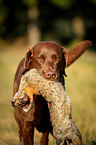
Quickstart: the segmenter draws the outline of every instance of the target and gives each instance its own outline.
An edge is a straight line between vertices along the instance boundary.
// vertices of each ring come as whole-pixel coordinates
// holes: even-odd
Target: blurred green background
[[[81,132],[83,139],[84,145],[96,145],[96,42],[95,38],[96,28],[96,0],[35,0],[14,0],[16,1],[10,0],[0,0],[0,83],[0,141],[0,145],[19,145],[18,128],[14,118],[14,114],[13,109],[11,106],[10,99],[12,99],[13,83],[14,77],[16,70],[18,64],[28,49],[28,47],[32,46],[38,42],[47,40],[48,41],[55,41],[60,44],[64,46],[67,50],[67,51],[75,45],[82,41],[87,39],[91,40],[93,44],[91,48],[86,51],[84,55],[68,68],[65,70],[68,76],[66,79],[66,90],[71,99],[73,107],[73,118]],[[35,145],[39,145],[40,135],[36,130],[35,133]],[[49,145],[53,145],[56,143],[51,135]]]
[[[96,31],[96,0],[14,0],[16,1],[11,0],[5,1],[7,0],[0,0],[0,36],[1,40],[5,39],[12,42],[18,38],[23,37],[24,42],[33,45],[39,41],[44,40],[54,40],[64,45],[71,43],[74,41],[78,41],[85,40],[87,39],[92,41],[93,42],[93,46],[96,45],[95,37]],[[96,51],[96,48],[92,47],[95,49]]]

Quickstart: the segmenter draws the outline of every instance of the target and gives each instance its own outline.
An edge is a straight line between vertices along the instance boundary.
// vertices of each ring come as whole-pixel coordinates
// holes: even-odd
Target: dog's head
[[[49,41],[41,42],[37,44],[26,53],[24,65],[24,69],[23,74],[27,71],[33,68],[36,68],[39,73],[45,78],[56,81],[63,82],[63,75],[67,76],[66,75],[65,71],[65,67],[67,67],[73,63],[75,61],[83,54],[86,49],[92,45],[91,41],[87,40],[85,41],[83,41],[75,46],[75,47],[71,49],[67,52],[66,52],[65,48],[54,42]]]
[[[63,76],[64,74],[66,76],[65,72],[65,68],[67,61],[67,54],[65,48],[54,42],[48,41],[43,41],[45,42],[41,42],[37,44],[26,53],[24,66],[24,70],[25,72],[30,69],[35,68],[36,68],[39,73],[45,78],[50,80],[55,81],[63,82]]]

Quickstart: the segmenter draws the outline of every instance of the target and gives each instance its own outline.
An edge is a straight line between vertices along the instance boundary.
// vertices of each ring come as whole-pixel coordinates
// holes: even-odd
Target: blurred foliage
[[[72,5],[74,2],[74,0],[50,0],[50,2],[57,6],[58,6],[64,9],[69,9]]]
[[[27,36],[28,25],[30,24],[34,24],[40,29],[41,35],[41,40],[54,40],[61,43],[66,45],[75,39],[77,39],[81,41],[87,39],[91,40],[93,42],[93,46],[96,45],[95,37],[94,36],[96,32],[96,0],[69,0],[17,0],[15,1],[11,0],[5,1],[7,0],[0,0],[0,38],[7,39],[12,39],[23,36]],[[34,17],[29,18],[29,12],[28,14],[29,9],[34,9],[32,8],[36,7],[39,13],[38,15],[39,16],[34,19]],[[81,34],[83,35],[79,35],[78,30],[84,31],[85,32]],[[83,30],[81,30],[81,26],[77,24],[80,22],[83,26]],[[74,21],[75,17],[79,20],[81,19],[81,23],[80,21]],[[35,15],[34,11],[32,11],[32,15]],[[76,23],[74,28],[74,22]]]
[[[0,36],[3,36],[4,32],[5,34],[5,29],[4,25],[7,14],[6,15],[7,11],[7,6],[6,8],[3,4],[3,0],[0,0]]]
[[[22,0],[22,4],[23,3],[29,7],[32,6],[36,5],[35,6],[38,4],[38,0]]]

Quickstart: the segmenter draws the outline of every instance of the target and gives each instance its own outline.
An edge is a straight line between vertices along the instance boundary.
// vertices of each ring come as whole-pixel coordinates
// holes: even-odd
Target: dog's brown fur
[[[44,41],[46,42],[41,42],[36,45],[27,52],[25,58],[22,59],[17,69],[15,76],[13,90],[13,95],[18,91],[20,80],[22,75],[29,70],[33,68],[36,68],[39,73],[45,78],[49,79],[50,80],[58,81],[62,83],[65,87],[63,76],[64,74],[66,77],[65,68],[66,67],[73,63],[87,48],[91,46],[91,42],[89,41],[84,41],[80,43],[73,48],[67,52],[66,52],[65,48],[61,46],[54,42],[48,42]],[[18,124],[19,128],[19,134],[21,145],[32,145],[33,143],[34,131],[34,127],[36,127],[38,131],[43,133],[40,143],[42,145],[47,145],[48,143],[48,133],[52,131],[52,127],[50,123],[50,117],[48,108],[47,103],[42,96],[35,96],[34,99],[34,107],[27,113],[24,112],[22,108],[23,107],[18,107],[14,108],[15,118]]]

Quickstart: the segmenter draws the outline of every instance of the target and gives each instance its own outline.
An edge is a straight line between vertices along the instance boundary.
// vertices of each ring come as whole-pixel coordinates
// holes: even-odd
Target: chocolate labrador
[[[37,44],[27,52],[25,58],[22,59],[17,69],[15,76],[13,88],[13,96],[18,90],[19,86],[22,75],[32,68],[36,68],[39,73],[45,78],[50,80],[55,81],[61,82],[64,87],[65,87],[64,75],[65,77],[66,75],[65,68],[74,62],[87,48],[91,46],[91,42],[87,40],[80,43],[73,48],[71,49],[67,52],[65,49],[65,48],[54,42],[48,41],[41,42]],[[19,133],[20,141],[21,145],[33,145],[34,130],[35,126],[39,132],[42,132],[42,136],[40,142],[41,145],[47,145],[48,143],[48,137],[49,131],[52,135],[52,126],[50,122],[50,116],[48,108],[47,103],[44,98],[40,95],[36,96],[34,96],[34,106],[29,112],[25,113],[22,108],[23,108],[23,105],[28,105],[28,98],[24,98],[22,105],[15,108],[14,109],[15,118],[18,124],[19,128]]]

